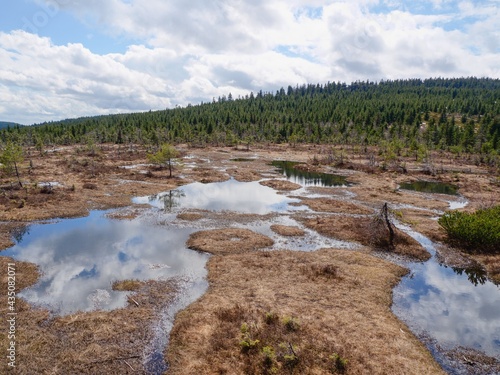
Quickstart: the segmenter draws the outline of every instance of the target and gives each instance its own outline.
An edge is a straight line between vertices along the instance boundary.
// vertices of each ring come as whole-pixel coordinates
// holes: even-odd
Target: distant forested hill
[[[179,108],[138,113],[81,118],[0,131],[0,139],[4,141],[14,138],[29,144],[37,142],[63,144],[90,142],[100,143],[104,142],[123,143],[135,142],[151,144],[186,142],[201,145],[206,144],[231,145],[240,142],[303,142],[372,145],[378,145],[382,142],[391,143],[410,148],[422,145],[432,149],[449,149],[467,152],[500,153],[500,79],[470,78],[446,79],[438,78],[422,80],[418,79],[371,82],[313,84],[283,88],[275,92],[256,92],[243,97],[234,98],[231,94],[215,99],[211,102]]]
[[[10,127],[23,126],[21,125],[16,123],[10,122],[6,122],[0,121],[0,129],[2,129]]]

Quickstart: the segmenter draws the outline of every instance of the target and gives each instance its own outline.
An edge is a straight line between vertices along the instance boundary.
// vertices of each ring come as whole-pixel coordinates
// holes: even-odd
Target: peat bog
[[[19,294],[23,317],[20,333],[20,364],[28,373],[31,365],[49,371],[52,365],[41,358],[58,349],[69,359],[59,363],[68,371],[108,371],[115,362],[118,373],[127,373],[127,363],[148,373],[183,373],[210,372],[233,368],[238,373],[252,370],[264,373],[274,367],[278,374],[292,371],[330,371],[335,354],[347,360],[346,374],[371,369],[374,374],[404,366],[410,371],[439,371],[435,360],[447,373],[467,373],[470,360],[487,373],[497,371],[500,358],[500,321],[495,313],[500,309],[500,290],[491,280],[492,267],[472,268],[439,264],[440,236],[426,236],[441,231],[433,217],[447,208],[470,209],[480,204],[472,186],[478,180],[483,186],[481,199],[494,199],[499,189],[483,175],[461,175],[460,190],[463,197],[456,198],[457,189],[439,187],[416,194],[404,191],[405,176],[348,170],[345,177],[330,174],[328,169],[308,164],[309,150],[295,150],[286,155],[290,160],[302,160],[299,169],[294,163],[276,162],[285,150],[252,150],[251,156],[213,150],[189,150],[191,167],[182,169],[183,178],[168,179],[162,171],[138,173],[132,169],[105,167],[117,175],[103,173],[92,180],[83,175],[58,176],[62,184],[53,186],[53,200],[64,193],[76,207],[80,199],[97,202],[92,208],[132,205],[133,215],[113,219],[113,211],[91,210],[87,217],[36,222],[16,232],[13,246],[0,254],[6,259],[15,259],[23,273],[29,263],[36,264],[41,275],[33,285],[24,285]],[[384,252],[341,230],[342,224],[368,221],[384,201],[394,205],[393,219],[399,228],[431,255],[426,262]],[[291,317],[299,323],[297,330],[288,331],[276,323],[275,336],[263,334],[267,313],[279,316],[278,323]],[[110,328],[98,341],[91,338],[92,326],[84,322],[106,321]],[[107,348],[107,354],[95,361],[89,352],[80,356],[71,354],[94,341],[94,354]],[[137,291],[113,290],[114,281],[138,280]],[[241,351],[242,334],[249,340],[261,340],[254,351]],[[10,208],[7,218],[26,212],[29,217],[37,217],[28,204],[26,210]],[[372,322],[372,328],[355,325],[352,316]],[[110,332],[130,333],[126,346]],[[145,165],[145,156],[138,155],[126,164]],[[77,193],[67,190],[65,178],[74,179]],[[210,345],[216,345],[225,356],[210,356]],[[370,318],[362,301],[370,301],[371,311],[378,315]],[[79,189],[79,181],[96,185],[96,189]],[[364,287],[372,278],[380,281],[380,286]],[[392,339],[399,343],[400,350],[384,344]],[[52,337],[51,344],[42,344],[43,333]],[[324,291],[333,289],[338,288],[330,297],[320,297]],[[289,362],[283,358],[294,355],[303,361]],[[163,287],[165,292],[156,305],[152,297],[161,295]],[[464,349],[466,361],[455,353]],[[140,340],[136,333],[143,328],[145,334]],[[189,363],[191,355],[197,355],[199,360]],[[240,330],[243,323],[250,327],[246,332]],[[280,345],[288,339],[292,348]],[[337,338],[329,338],[328,332],[335,332]],[[442,194],[453,194],[443,202]],[[120,164],[109,157],[106,162]],[[318,233],[324,224],[329,229]],[[232,174],[231,162],[238,173]],[[304,308],[309,305],[312,316]],[[383,252],[385,260],[377,259]]]

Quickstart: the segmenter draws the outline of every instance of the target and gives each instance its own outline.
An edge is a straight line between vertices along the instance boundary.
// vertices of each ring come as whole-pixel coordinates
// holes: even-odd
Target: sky
[[[274,92],[282,87],[331,82],[375,81],[391,79],[470,76],[500,78],[500,0],[404,0],[164,0],[14,0],[0,0],[0,120],[29,124],[84,116],[157,110],[206,102],[231,93],[234,99],[260,90]]]

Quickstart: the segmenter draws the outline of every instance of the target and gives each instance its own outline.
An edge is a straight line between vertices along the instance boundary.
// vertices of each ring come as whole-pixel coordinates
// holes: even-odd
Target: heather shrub
[[[500,253],[500,205],[485,209],[480,209],[473,213],[460,212],[456,211],[446,213],[440,218],[438,222],[447,232],[449,241],[454,245],[471,252],[484,253]]]

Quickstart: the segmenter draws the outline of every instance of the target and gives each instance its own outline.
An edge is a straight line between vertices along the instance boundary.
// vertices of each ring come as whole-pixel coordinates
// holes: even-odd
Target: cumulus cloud
[[[422,0],[409,4],[387,0],[335,1],[331,0],[207,1],[111,0],[105,2],[94,0],[37,0],[48,9],[69,12],[98,32],[134,40],[125,52],[101,55],[93,53],[82,44],[54,45],[50,39],[19,31],[0,33],[0,96],[13,105],[0,105],[0,118],[28,123],[75,116],[156,109],[205,101],[230,92],[235,96],[259,90],[272,91],[289,85],[335,81],[371,80],[421,77],[485,76],[499,77],[498,62],[500,53],[498,27],[498,1],[478,1]]]
[[[165,108],[171,105],[172,90],[166,81],[146,70],[134,69],[133,50],[123,56],[94,54],[80,44],[69,44],[65,46],[54,46],[49,39],[21,31],[15,31],[9,34],[0,33],[0,48],[2,52],[0,59],[2,66],[0,73],[0,95],[9,103],[7,114],[15,114],[29,123],[29,119],[40,121],[68,117],[115,112],[147,110],[153,108]],[[164,54],[157,52],[161,59]],[[127,66],[128,59],[132,63]]]

